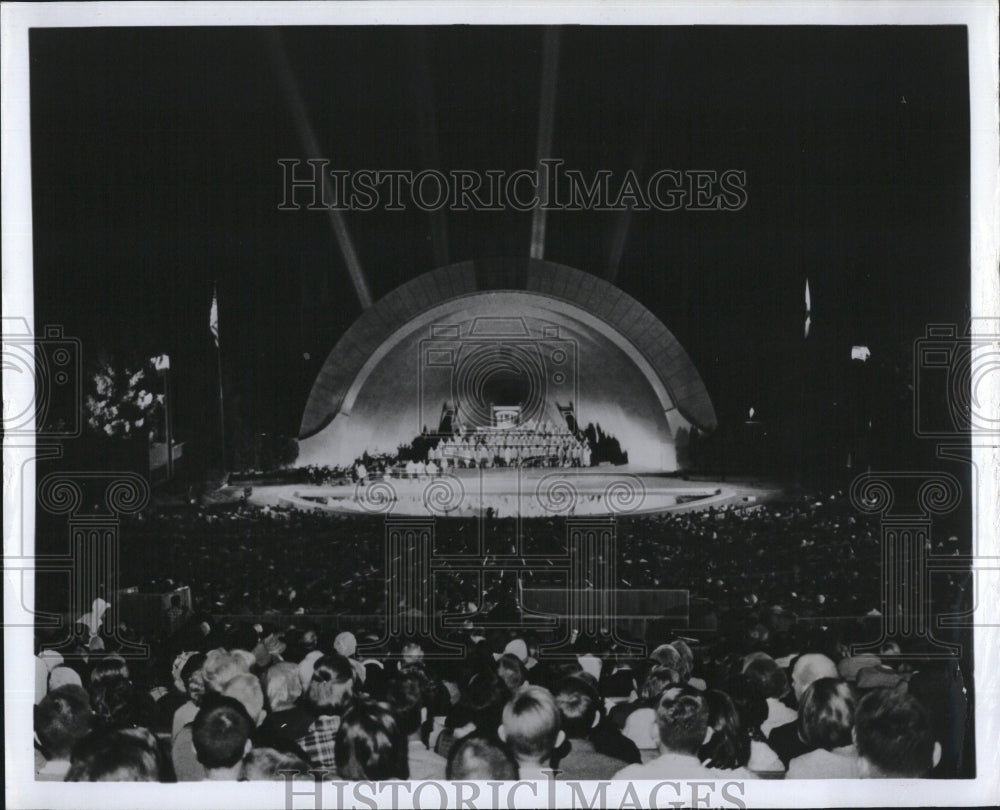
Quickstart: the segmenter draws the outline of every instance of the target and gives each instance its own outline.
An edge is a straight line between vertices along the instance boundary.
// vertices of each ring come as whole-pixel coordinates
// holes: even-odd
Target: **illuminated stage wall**
[[[333,348],[313,386],[300,429],[300,464],[347,465],[364,452],[392,452],[427,428],[436,430],[444,403],[458,404],[460,422],[469,427],[490,425],[492,405],[520,405],[522,424],[565,424],[556,406],[572,404],[581,428],[592,422],[619,440],[633,467],[669,471],[684,467],[686,443],[693,429],[708,432],[715,428],[715,415],[708,394],[689,357],[667,328],[638,302],[606,282],[571,268],[535,260],[524,262],[468,262],[436,270],[401,286],[366,311]]]

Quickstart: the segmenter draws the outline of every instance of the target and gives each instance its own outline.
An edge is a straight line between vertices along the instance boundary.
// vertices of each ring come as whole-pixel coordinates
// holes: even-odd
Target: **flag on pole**
[[[152,358],[154,369],[158,372],[169,370],[170,366],[170,359],[168,355],[164,354]]]
[[[855,345],[851,350],[851,360],[858,360],[865,363],[870,357],[871,353],[868,347]]]
[[[216,348],[218,348],[220,344],[219,337],[219,323],[217,297],[216,291],[213,287],[213,296],[210,313],[210,330],[213,336]]]
[[[805,285],[805,311],[804,338],[808,338],[811,322],[811,299],[808,278],[806,278]]]

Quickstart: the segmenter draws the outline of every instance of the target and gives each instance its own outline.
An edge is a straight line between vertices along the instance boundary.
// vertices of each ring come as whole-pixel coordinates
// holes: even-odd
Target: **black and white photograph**
[[[206,3],[3,3],[3,325],[5,805],[93,808],[774,807],[989,805],[999,802],[998,735],[1000,304],[998,265],[997,3],[690,4]]]

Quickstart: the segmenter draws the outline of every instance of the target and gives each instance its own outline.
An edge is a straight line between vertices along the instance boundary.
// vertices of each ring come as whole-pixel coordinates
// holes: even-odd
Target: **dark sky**
[[[748,203],[739,213],[635,212],[615,282],[654,312],[680,340],[702,374],[722,423],[738,419],[751,404],[771,420],[794,412],[804,373],[811,375],[810,417],[819,421],[844,382],[850,345],[866,343],[880,362],[904,356],[928,323],[966,321],[969,292],[969,116],[966,34],[964,27],[567,28],[561,30],[552,155],[583,171],[734,168],[746,171]],[[294,435],[319,364],[361,310],[325,213],[281,211],[281,158],[305,158],[268,44],[270,31],[250,28],[38,29],[31,32],[31,105],[36,324],[58,323],[83,340],[84,362],[105,350],[117,356],[171,354],[175,374],[178,434],[195,437],[214,414],[214,357],[207,322],[213,282],[218,281],[227,397],[254,429]],[[534,167],[544,29],[453,26],[437,28],[285,28],[282,37],[322,150],[335,168],[428,168],[420,142],[420,120],[430,120],[438,138],[438,168],[515,169]],[[429,214],[413,209],[348,213],[345,218],[375,299],[434,265]],[[606,270],[618,214],[592,212],[550,212],[545,258],[602,276]],[[449,213],[449,260],[529,254],[531,213]],[[813,297],[813,335],[802,347],[803,284],[808,275]]]

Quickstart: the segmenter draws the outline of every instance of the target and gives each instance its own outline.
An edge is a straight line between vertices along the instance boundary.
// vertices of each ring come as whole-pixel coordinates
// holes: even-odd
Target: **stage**
[[[593,468],[461,469],[432,477],[383,479],[347,485],[292,485],[254,486],[249,501],[259,506],[277,506],[334,513],[456,517],[490,514],[495,517],[589,516],[691,511],[731,506],[750,507],[781,493],[781,488],[762,482],[695,480],[622,466],[602,466]]]

